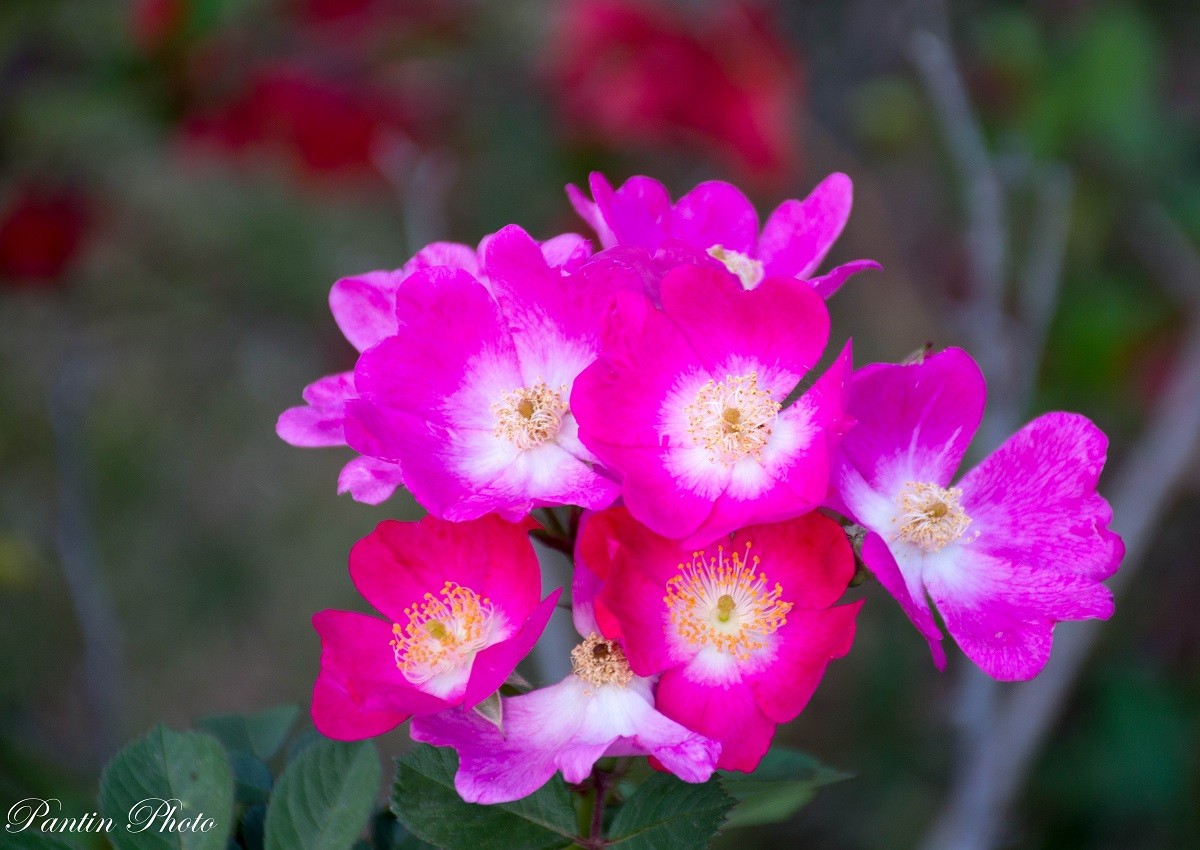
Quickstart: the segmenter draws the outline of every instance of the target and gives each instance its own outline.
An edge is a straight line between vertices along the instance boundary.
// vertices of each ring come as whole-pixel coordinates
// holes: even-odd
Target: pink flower
[[[826,492],[830,453],[842,427],[842,389],[849,372],[849,347],[807,393],[785,409],[782,404],[824,350],[830,322],[823,300],[807,285],[788,278],[769,278],[749,292],[721,270],[685,265],[670,272],[662,282],[662,311],[639,292],[619,293],[599,359],[580,374],[570,401],[579,423],[579,439],[607,466],[623,476],[622,495],[632,515],[661,535],[707,542],[748,523],[774,521],[804,513],[820,504]]]
[[[1045,414],[1027,425],[951,487],[951,480],[982,418],[986,392],[982,374],[968,353],[949,349],[912,365],[877,364],[858,370],[852,378],[849,411],[858,424],[843,439],[832,480],[837,508],[870,530],[862,549],[863,559],[928,640],[938,667],[945,667],[940,633],[925,598],[928,593],[961,649],[989,675],[1002,681],[1034,678],[1048,660],[1055,622],[1112,615],[1112,595],[1100,582],[1115,572],[1124,551],[1120,539],[1107,528],[1112,511],[1095,490],[1108,447],[1106,438],[1086,417],[1065,413]]]
[[[480,278],[480,250],[460,243],[438,242],[427,246],[396,271],[376,271],[337,280],[330,294],[330,309],[345,338],[360,352],[399,332],[399,323],[396,316],[396,295],[402,282],[419,271],[438,267],[462,270]],[[353,371],[324,377],[305,388],[303,395],[306,405],[288,409],[280,415],[277,425],[277,434],[289,444],[301,447],[345,446],[346,403],[357,397]],[[356,501],[379,505],[404,484],[400,464],[363,455],[352,460],[343,468],[338,480],[338,493],[349,492]],[[541,244],[540,248],[548,264],[556,268],[575,269],[590,256],[591,248],[587,241],[575,234],[563,234]]]
[[[337,280],[330,293],[330,309],[345,338],[360,352],[398,332],[395,310],[396,293],[402,281],[419,270],[439,266],[464,269],[471,272],[478,271],[477,251],[469,246],[455,243],[434,243],[425,247],[396,271],[376,271]],[[276,428],[278,435],[289,444],[300,447],[346,446],[344,429],[346,402],[357,397],[352,371],[324,377],[305,388],[303,395],[306,405],[288,409],[280,415]],[[357,501],[377,505],[388,499],[403,482],[400,465],[370,457],[358,457],[348,462],[339,476],[338,493],[350,493]]]
[[[579,215],[595,230],[603,247],[625,246],[643,249],[651,254],[662,273],[683,261],[726,268],[749,290],[768,277],[793,277],[806,280],[827,299],[852,275],[864,270],[882,268],[872,260],[857,260],[841,265],[821,276],[813,276],[847,223],[852,203],[851,178],[837,172],[825,178],[804,201],[786,200],[769,216],[760,236],[758,216],[752,204],[738,188],[720,181],[705,181],[673,204],[664,185],[648,177],[632,177],[615,191],[601,173],[593,173],[589,180],[594,201],[590,201],[573,185],[567,187],[568,196]]]
[[[849,652],[860,602],[830,608],[844,593],[855,569],[853,553],[838,523],[815,512],[782,523],[747,527],[699,551],[659,536],[637,523],[623,507],[609,510],[617,545],[610,576],[599,597],[620,623],[623,647],[633,672],[643,677],[661,673],[655,705],[664,715],[722,744],[718,767],[752,772],[769,747],[777,724],[795,719],[814,692],[829,661]]]
[[[655,710],[652,679],[634,675],[618,642],[601,637],[595,620],[590,615],[592,583],[575,580],[573,610],[576,626],[586,639],[571,651],[573,673],[557,684],[515,697],[502,699],[501,729],[471,711],[456,709],[414,719],[411,731],[414,740],[457,749],[461,761],[454,784],[465,801],[496,804],[519,799],[536,791],[559,770],[567,782],[578,783],[586,780],[597,760],[606,756],[646,755],[687,782],[704,782],[711,776],[721,750],[721,745],[679,724]]]
[[[458,525],[427,516],[419,522],[385,521],[352,548],[349,573],[359,591],[386,619],[345,611],[327,610],[314,615],[313,623],[322,640],[321,670],[313,691],[312,716],[317,729],[332,739],[355,740],[384,733],[413,715],[441,711],[455,705],[473,706],[497,690],[538,639],[549,620],[560,591],[555,591],[539,603],[542,576],[527,532],[538,526],[530,519],[514,525],[493,516]]]
[[[495,510],[514,518],[542,505],[571,504],[602,508],[616,497],[617,485],[578,440],[574,414],[568,403],[575,378],[596,356],[602,324],[616,290],[642,284],[625,279],[622,265],[599,262],[582,265],[573,275],[552,267],[537,244],[522,229],[511,225],[484,242],[484,280],[459,269],[431,268],[410,276],[396,293],[400,331],[365,351],[353,376],[359,397],[347,404],[347,440],[360,453],[401,464],[405,482],[419,502],[436,515],[453,520],[471,519]]]

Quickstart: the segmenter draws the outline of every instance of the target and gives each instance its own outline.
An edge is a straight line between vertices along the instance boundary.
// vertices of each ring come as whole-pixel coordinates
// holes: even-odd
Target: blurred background
[[[965,673],[960,655],[938,675],[921,640],[888,596],[870,587],[853,654],[832,666],[810,708],[779,737],[856,777],[825,789],[792,822],[727,835],[726,846],[864,848],[971,845],[936,831],[973,810],[960,794],[990,772],[974,737],[1015,733],[1029,755],[1000,779],[1014,804],[987,841],[1018,848],[1200,847],[1200,468],[1195,455],[1200,396],[1200,6],[1187,0],[907,3],[861,0],[747,4],[730,0],[3,0],[0,20],[0,801],[48,795],[90,812],[99,766],[119,746],[159,720],[183,728],[196,716],[307,702],[319,655],[309,616],[323,607],[364,607],[345,574],[348,547],[383,518],[419,515],[406,497],[372,509],[335,495],[336,474],[349,452],[293,450],[274,436],[274,419],[312,379],[352,367],[355,354],[330,319],[325,297],[337,276],[397,266],[433,238],[470,242],[515,220],[540,238],[579,229],[562,190],[597,168],[615,181],[641,172],[662,179],[676,196],[709,177],[737,181],[765,213],[839,169],[855,179],[855,213],[832,259],[876,258],[887,271],[854,279],[833,301],[835,349],[853,335],[858,362],[901,359],[922,345],[968,344],[989,373],[994,409],[976,455],[1034,414],[1064,407],[1086,413],[1111,435],[1110,466],[1102,485],[1132,546],[1114,618],[1099,631],[1058,629],[1081,663],[1046,671],[1057,690],[988,689]],[[399,731],[380,741],[386,752],[404,746]]]

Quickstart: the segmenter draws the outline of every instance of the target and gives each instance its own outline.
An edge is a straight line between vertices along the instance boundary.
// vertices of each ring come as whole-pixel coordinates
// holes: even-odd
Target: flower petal
[[[874,260],[862,259],[848,262],[838,266],[821,276],[809,279],[809,283],[819,295],[826,299],[834,295],[849,278],[861,272],[871,270],[882,270],[882,266]]]
[[[392,631],[390,624],[366,615],[343,611],[327,610],[314,615],[313,624],[322,641],[321,670],[314,692],[313,718],[318,730],[330,737],[346,740],[355,740],[380,734],[415,714],[442,711],[448,703],[417,689],[407,680],[396,666],[391,645]]]
[[[895,598],[905,613],[928,642],[935,665],[939,670],[945,670],[946,658],[945,651],[941,644],[942,634],[929,607],[924,586],[917,571],[902,572],[895,559],[880,535],[870,531],[863,540],[862,553],[863,561],[887,592]]]
[[[982,374],[972,358],[960,349],[951,348],[926,358],[923,362],[909,365],[877,364],[858,369],[850,384],[849,416],[857,423],[843,438],[832,482],[846,514],[882,533],[888,534],[895,508],[892,502],[908,481],[948,485],[982,419],[986,390]]]
[[[789,200],[780,205],[769,217],[764,227],[758,248],[758,256],[764,263],[768,275],[808,278],[817,268],[841,233],[850,215],[853,193],[852,182],[846,174],[834,173],[826,177],[803,201]]]
[[[394,293],[405,276],[402,272],[374,271],[366,274],[339,279],[332,287],[329,298],[330,309],[339,327],[348,341],[360,352],[397,332],[397,323],[394,310]]]
[[[552,592],[536,607],[513,637],[483,649],[474,658],[464,697],[464,706],[472,707],[496,692],[516,668],[520,661],[526,657],[543,633],[554,611],[562,591],[560,587]]]
[[[670,221],[670,236],[704,250],[717,245],[753,257],[758,233],[758,216],[752,204],[740,190],[725,181],[707,181],[699,184],[674,204]]]
[[[357,457],[346,464],[339,475],[338,484],[338,494],[350,492],[355,501],[366,504],[377,505],[382,503],[392,496],[397,488],[404,486],[400,465],[368,457]]]
[[[674,668],[665,673],[659,681],[656,692],[656,707],[660,712],[684,726],[720,743],[721,751],[717,766],[727,770],[753,771],[769,748],[777,725],[759,709],[749,686],[735,685],[727,687],[696,684],[688,678],[686,668]]]
[[[779,382],[792,385],[769,388],[781,398],[791,391],[796,381],[816,363],[825,348],[829,333],[829,315],[822,298],[806,283],[784,278],[766,278],[754,290],[745,291],[736,278],[714,267],[682,266],[669,273],[662,282],[663,309],[677,325],[704,367],[720,379],[732,358],[742,358],[779,372]]]

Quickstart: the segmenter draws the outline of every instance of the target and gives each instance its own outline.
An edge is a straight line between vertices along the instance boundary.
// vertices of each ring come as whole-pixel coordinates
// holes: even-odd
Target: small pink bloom
[[[312,713],[316,728],[331,739],[354,740],[384,733],[413,715],[441,711],[455,705],[473,706],[495,692],[535,643],[548,622],[560,592],[556,591],[539,603],[541,575],[528,532],[537,525],[531,519],[514,525],[491,515],[469,523],[450,523],[428,516],[418,522],[387,521],[353,547],[350,557],[350,575],[358,589],[387,619],[332,609],[315,614],[313,623],[322,640],[321,670],[314,689]]]
[[[860,602],[834,607],[854,575],[854,557],[839,524],[817,512],[777,524],[750,526],[700,550],[658,536],[635,521],[622,507],[609,510],[618,546],[609,579],[598,597],[620,623],[623,647],[635,675],[662,674],[656,690],[656,705],[666,716],[722,744],[718,767],[752,772],[770,745],[777,724],[796,718],[817,687],[829,661],[849,652]]]
[[[465,801],[495,804],[520,799],[537,790],[559,770],[568,783],[585,781],[598,759],[607,756],[646,755],[687,782],[704,782],[711,776],[721,749],[720,744],[679,724],[655,710],[652,679],[633,674],[618,642],[601,638],[596,621],[588,615],[597,583],[575,580],[573,606],[576,625],[587,638],[571,651],[573,673],[556,685],[502,700],[502,729],[462,708],[414,719],[411,732],[414,740],[457,749],[461,763],[454,784]]]
[[[555,239],[541,248],[521,229],[511,225],[485,241],[483,279],[460,269],[430,268],[408,277],[396,293],[400,331],[365,351],[353,375],[359,398],[347,403],[347,439],[360,453],[400,464],[406,484],[420,503],[436,515],[459,521],[496,511],[513,518],[541,505],[568,504],[602,508],[616,497],[617,485],[578,439],[574,412],[568,405],[576,375],[596,357],[601,327],[617,289],[640,285],[640,280],[626,281],[621,266],[601,261],[578,266],[580,245]],[[567,260],[553,269],[546,258]]]
[[[599,359],[580,374],[571,398],[583,444],[623,478],[622,495],[632,515],[661,535],[707,542],[748,523],[774,521],[801,514],[820,504],[826,493],[829,457],[842,427],[842,389],[849,372],[849,347],[806,393],[785,409],[782,404],[819,358],[828,337],[829,317],[823,301],[810,286],[788,278],[771,278],[747,292],[732,277],[716,269],[685,265],[670,272],[662,282],[662,311],[641,293],[619,292]]]
[[[436,242],[425,247],[399,269],[392,271],[375,271],[339,279],[331,289],[329,304],[335,320],[346,339],[360,352],[398,333],[400,329],[396,314],[396,295],[402,282],[419,271],[435,268],[459,269],[481,278],[479,249],[460,243]],[[291,445],[302,447],[345,446],[346,403],[357,397],[353,371],[324,377],[305,388],[303,395],[306,405],[285,410],[277,422],[277,434]],[[371,457],[358,457],[348,463],[339,476],[338,493],[349,492],[356,501],[379,505],[404,485],[400,464]],[[591,245],[577,234],[563,234],[541,244],[540,248],[548,264],[555,268],[575,269],[591,255]]]
[[[590,178],[592,202],[572,184],[566,191],[578,214],[595,230],[603,248],[619,246],[641,248],[651,255],[662,273],[682,262],[695,262],[724,268],[737,277],[747,290],[769,277],[793,277],[807,281],[827,299],[854,273],[881,267],[872,260],[854,260],[817,277],[816,271],[845,226],[852,206],[851,178],[837,172],[828,176],[803,201],[787,200],[770,215],[760,235],[758,215],[750,201],[738,188],[721,181],[705,181],[673,204],[664,185],[648,177],[632,177],[615,191],[601,173],[593,173]]]
[[[913,365],[877,364],[858,370],[852,378],[849,411],[858,424],[843,439],[833,475],[834,506],[870,530],[861,552],[867,564],[928,640],[938,667],[945,667],[940,632],[925,597],[929,594],[958,645],[989,675],[1000,680],[1027,680],[1037,675],[1048,660],[1055,622],[1111,616],[1113,597],[1101,581],[1114,573],[1124,552],[1120,539],[1108,529],[1112,511],[1095,489],[1105,461],[1107,439],[1089,420],[1076,414],[1050,413],[1033,420],[951,487],[951,481],[982,418],[986,392],[983,376],[971,357],[959,349],[948,349]]]

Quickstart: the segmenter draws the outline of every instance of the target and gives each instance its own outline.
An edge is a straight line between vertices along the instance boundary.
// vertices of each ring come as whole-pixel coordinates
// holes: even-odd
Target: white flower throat
[[[564,385],[556,389],[541,381],[534,385],[505,392],[500,401],[492,404],[490,409],[496,420],[493,432],[496,436],[508,439],[519,450],[535,448],[555,438],[558,434],[564,417],[568,411],[568,404],[564,398],[568,393],[568,387]]]
[[[697,648],[709,647],[744,662],[767,645],[767,637],[783,626],[793,604],[780,599],[783,589],[778,582],[771,586],[765,573],[759,570],[760,557],[750,555],[751,544],[746,543],[745,555],[735,551],[727,556],[722,546],[718,546],[716,556],[708,557],[705,551],[694,552],[691,562],[679,564],[680,573],[667,581],[664,600],[667,604],[670,622],[679,637]]]
[[[688,422],[688,432],[694,443],[709,450],[713,462],[720,462],[730,465],[749,455],[761,461],[762,452],[770,438],[781,404],[772,398],[770,392],[759,387],[757,372],[734,377],[727,374],[720,383],[711,379],[699,389],[693,402],[684,409]]]
[[[898,514],[893,518],[898,538],[914,545],[926,552],[936,552],[962,537],[971,523],[971,519],[959,504],[963,494],[962,488],[943,488],[935,484],[908,481],[897,497]]]

